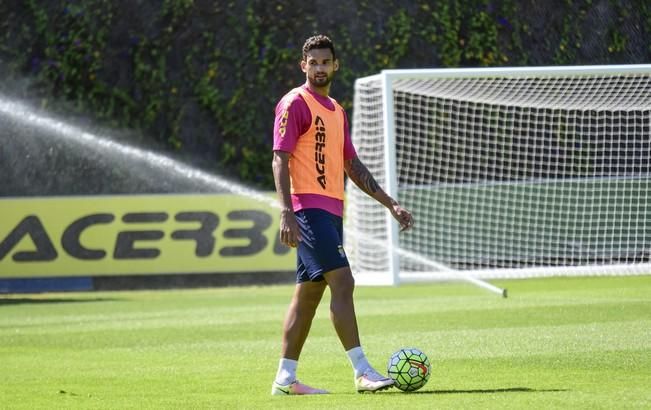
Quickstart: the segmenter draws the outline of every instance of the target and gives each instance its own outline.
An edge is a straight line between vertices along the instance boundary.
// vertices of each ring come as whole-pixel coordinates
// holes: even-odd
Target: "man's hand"
[[[280,239],[283,244],[290,247],[297,247],[300,240],[300,232],[296,218],[292,208],[292,203],[290,193],[289,160],[291,153],[275,150],[272,162],[272,167],[276,188],[281,206],[280,223]]]
[[[390,209],[391,212],[394,218],[397,220],[401,227],[401,231],[407,230],[413,226],[414,220],[412,214],[407,210],[403,208],[398,204],[394,203]]]
[[[300,240],[300,233],[297,221],[295,216],[292,210],[288,209],[284,209],[281,211],[280,226],[280,238],[281,242],[287,246],[295,248]]]

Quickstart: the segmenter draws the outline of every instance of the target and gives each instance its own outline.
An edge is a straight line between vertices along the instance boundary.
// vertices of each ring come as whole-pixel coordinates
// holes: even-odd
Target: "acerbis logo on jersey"
[[[278,132],[281,138],[285,138],[284,137],[286,133],[286,129],[288,121],[288,111],[289,110],[285,109],[281,117],[281,119],[279,127]]]
[[[317,115],[315,121],[316,130],[315,137],[315,163],[316,169],[319,175],[316,179],[324,190],[326,189],[325,160],[324,152],[326,145],[326,131],[325,124],[322,118]]]

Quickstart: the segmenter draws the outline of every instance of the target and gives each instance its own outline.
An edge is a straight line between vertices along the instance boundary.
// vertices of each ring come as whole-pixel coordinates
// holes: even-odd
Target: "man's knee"
[[[324,292],[326,286],[326,282],[306,282],[299,285],[300,287],[296,295],[297,303],[300,309],[305,310],[315,310],[319,304]]]
[[[354,278],[351,271],[349,267],[345,267],[343,268],[337,269],[324,274],[324,276],[333,294],[337,294],[341,293],[343,294],[350,293],[354,290],[355,282]]]

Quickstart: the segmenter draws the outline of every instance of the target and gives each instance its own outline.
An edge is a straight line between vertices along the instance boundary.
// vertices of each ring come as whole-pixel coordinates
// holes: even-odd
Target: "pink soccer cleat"
[[[374,392],[384,390],[390,388],[394,386],[394,382],[391,378],[385,377],[380,374],[376,371],[374,369],[370,368],[361,376],[355,379],[355,387],[359,393],[366,392]]]
[[[314,388],[307,385],[303,384],[297,380],[287,385],[281,385],[274,382],[272,385],[271,395],[301,395],[324,394],[328,394],[329,392],[325,390]]]

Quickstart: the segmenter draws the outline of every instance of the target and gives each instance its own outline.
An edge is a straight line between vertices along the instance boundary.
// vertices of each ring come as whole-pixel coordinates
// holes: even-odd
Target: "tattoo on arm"
[[[372,196],[380,190],[380,186],[376,181],[373,176],[363,163],[356,157],[351,160],[346,170],[348,175],[357,186],[368,194]]]

